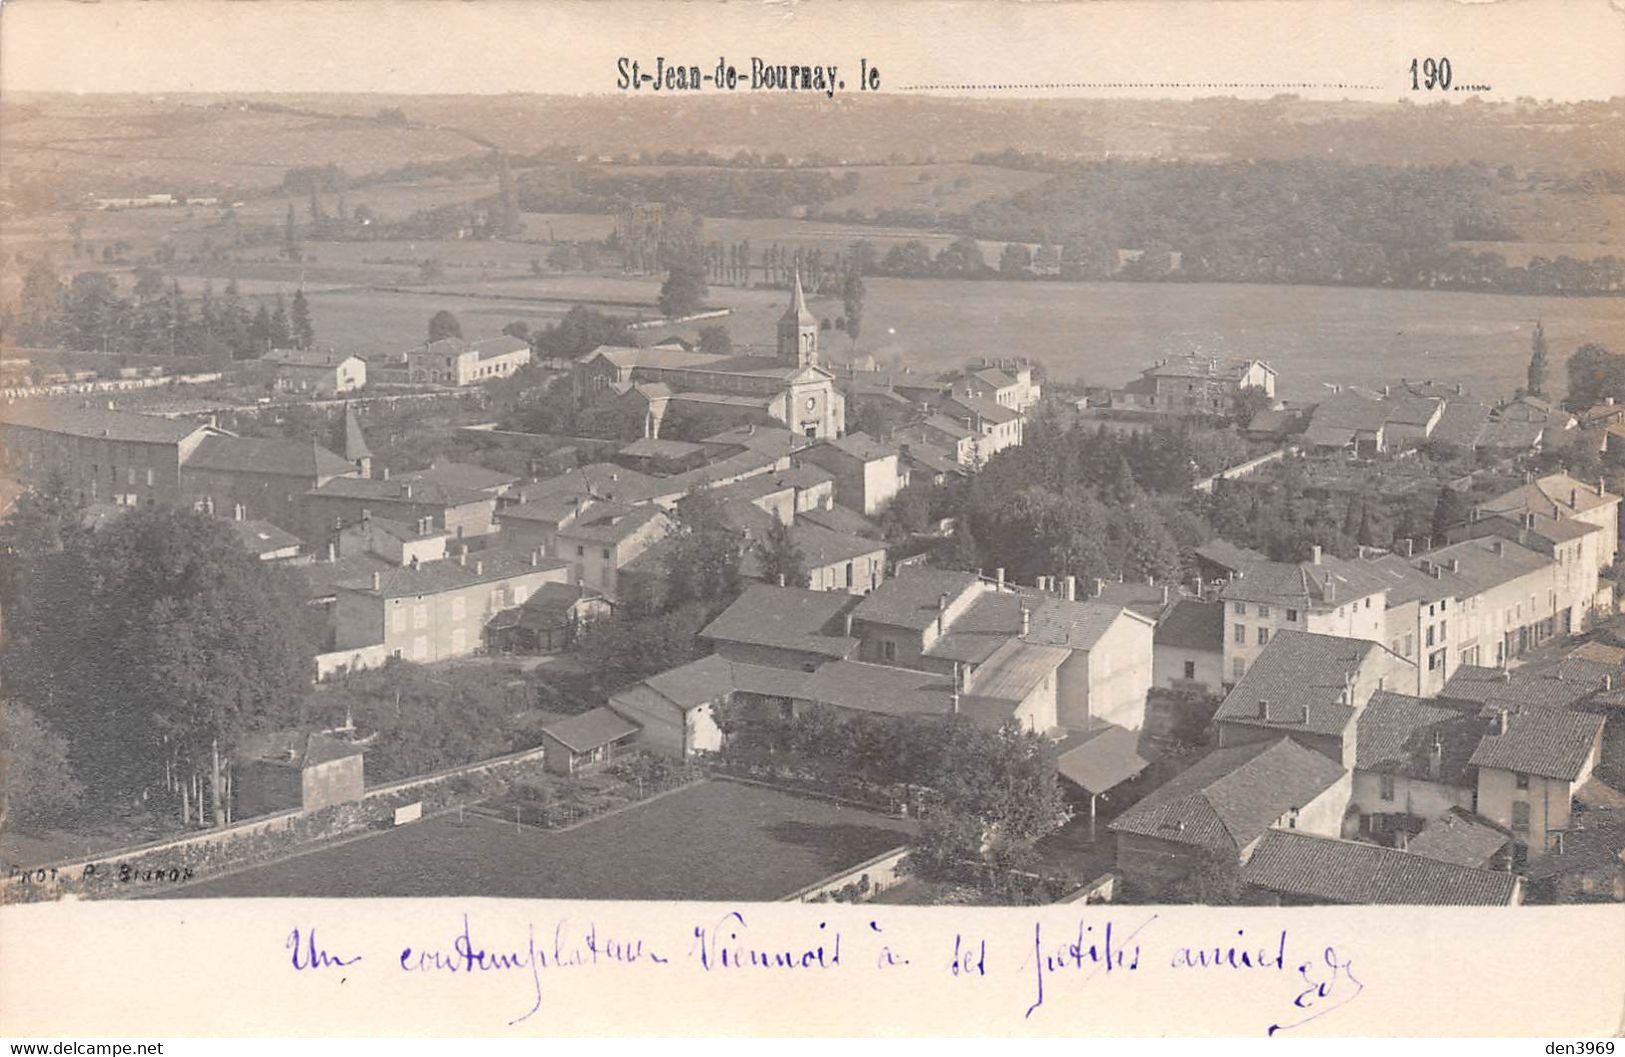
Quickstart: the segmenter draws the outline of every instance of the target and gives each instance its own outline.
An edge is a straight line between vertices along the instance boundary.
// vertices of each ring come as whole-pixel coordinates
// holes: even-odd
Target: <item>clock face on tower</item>
[[[816,406],[816,397],[808,397],[806,400],[806,406],[808,410],[813,410]]]

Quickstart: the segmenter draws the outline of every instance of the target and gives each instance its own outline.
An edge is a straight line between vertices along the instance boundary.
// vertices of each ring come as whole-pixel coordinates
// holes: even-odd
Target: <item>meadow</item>
[[[548,831],[474,814],[449,814],[177,890],[178,897],[428,897],[463,896],[578,899],[775,900],[907,842],[912,824],[872,813],[757,786],[714,780],[689,786],[565,831]]]

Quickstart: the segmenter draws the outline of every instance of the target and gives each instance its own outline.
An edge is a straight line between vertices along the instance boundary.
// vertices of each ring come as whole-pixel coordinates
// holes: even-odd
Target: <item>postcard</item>
[[[1529,1037],[1604,1055],[1625,1020],[1625,62],[1625,10],[1605,0],[1466,3],[1329,0],[797,0],[790,2],[11,0],[0,21],[0,1029],[18,1039],[670,1036]]]

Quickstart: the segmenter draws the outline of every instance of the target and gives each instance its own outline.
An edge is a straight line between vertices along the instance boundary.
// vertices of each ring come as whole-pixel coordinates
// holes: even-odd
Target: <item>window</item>
[[[1233,605],[1233,611],[1235,615],[1242,616],[1246,615],[1246,605],[1242,602],[1235,602]]]
[[[1367,597],[1364,602],[1364,608],[1369,609],[1371,608],[1371,598]]]
[[[1393,775],[1387,774],[1380,775],[1380,799],[1391,802],[1395,799],[1395,780]]]
[[[453,620],[461,620],[465,618],[466,610],[465,599],[461,596],[457,596],[452,600],[451,607],[451,615]]]
[[[1430,654],[1428,660],[1428,671],[1434,671],[1443,670],[1446,665],[1446,650],[1440,649]]]
[[[1435,643],[1435,627],[1431,624],[1426,628],[1425,639],[1425,646],[1432,647]]]
[[[1290,608],[1286,610],[1286,620],[1290,623],[1296,623],[1298,620],[1298,610]]]
[[[397,604],[392,613],[392,627],[395,632],[404,632],[406,629],[406,611]]]
[[[607,561],[611,558],[611,552],[609,548],[602,548],[601,558]]]
[[[422,603],[418,603],[413,610],[413,625],[414,629],[422,629],[426,627],[428,622],[427,611],[427,606]]]
[[[896,660],[896,644],[888,639],[881,642],[881,650],[883,659],[889,662]]]
[[[1239,680],[1245,675],[1246,663],[1244,659],[1240,657],[1235,657],[1232,662],[1232,679]]]
[[[1404,644],[1403,656],[1408,657],[1412,656],[1414,649],[1414,634],[1406,634]]]
[[[1257,606],[1257,615],[1261,618],[1268,618],[1270,614],[1269,606],[1261,604]]]
[[[1530,825],[1530,804],[1525,801],[1517,801],[1512,804],[1512,829],[1521,830],[1527,831]]]
[[[1440,640],[1444,642],[1447,629],[1447,621],[1441,620],[1439,624],[1439,632]]]
[[[1530,786],[1530,777],[1528,773],[1519,772],[1515,772],[1515,787],[1519,790],[1528,790]]]
[[[1236,645],[1245,645],[1247,640],[1246,637],[1246,625],[1238,623],[1233,627],[1233,639]]]
[[[1187,659],[1183,664],[1184,679],[1190,681],[1196,679],[1196,662]]]
[[[584,555],[584,546],[579,544],[576,548],[577,556],[582,558]]]
[[[1257,644],[1260,646],[1266,645],[1269,637],[1269,629],[1261,626],[1257,630]]]

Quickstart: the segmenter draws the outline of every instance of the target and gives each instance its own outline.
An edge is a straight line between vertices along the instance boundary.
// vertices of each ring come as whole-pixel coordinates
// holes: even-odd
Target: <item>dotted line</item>
[[[1490,86],[1486,85],[1463,85],[1454,87],[1452,91],[1460,92],[1464,91],[1475,92],[1488,92],[1492,90]]]
[[[1303,82],[1266,83],[1260,82],[1034,82],[1026,83],[943,84],[915,84],[901,86],[898,91],[957,90],[977,90],[982,91],[1048,89],[1235,89],[1336,89],[1366,91],[1381,91],[1381,86],[1340,82],[1331,83]],[[1468,90],[1488,90],[1476,87]]]

